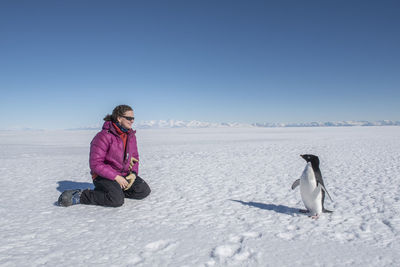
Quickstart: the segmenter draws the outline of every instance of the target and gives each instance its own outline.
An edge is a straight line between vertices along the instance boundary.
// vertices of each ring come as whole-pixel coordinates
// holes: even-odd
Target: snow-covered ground
[[[96,131],[1,131],[0,137],[0,266],[269,266],[337,266],[341,265],[364,266],[400,266],[400,126],[389,127],[270,128],[148,129],[137,132],[141,161],[140,176],[148,182],[153,193],[143,201],[126,200],[124,206],[118,208],[78,205],[66,208],[55,206],[58,196],[64,189],[92,187],[88,164],[89,144]],[[303,207],[298,189],[292,191],[289,186],[301,175],[306,163],[299,155],[310,152],[319,156],[326,187],[335,202],[326,201],[326,207],[335,211],[331,214],[324,214],[316,221],[297,211]]]

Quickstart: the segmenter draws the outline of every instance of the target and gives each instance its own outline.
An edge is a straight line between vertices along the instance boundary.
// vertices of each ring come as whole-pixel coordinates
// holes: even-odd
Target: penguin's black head
[[[319,160],[318,156],[317,156],[310,154],[306,154],[302,155],[299,155],[305,160],[307,161],[305,162],[311,162],[311,163],[313,166],[318,167],[319,165]]]

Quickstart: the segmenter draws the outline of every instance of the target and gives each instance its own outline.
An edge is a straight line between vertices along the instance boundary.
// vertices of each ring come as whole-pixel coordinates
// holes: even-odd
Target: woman
[[[94,190],[67,190],[60,195],[58,202],[60,206],[68,206],[79,203],[84,204],[118,207],[124,204],[124,198],[142,199],[148,196],[151,190],[145,181],[138,176],[139,158],[135,133],[137,132],[131,129],[134,119],[133,109],[127,105],[120,105],[115,107],[111,115],[108,115],[104,118],[105,122],[102,129],[94,138],[91,143],[89,161],[93,182],[95,186]]]

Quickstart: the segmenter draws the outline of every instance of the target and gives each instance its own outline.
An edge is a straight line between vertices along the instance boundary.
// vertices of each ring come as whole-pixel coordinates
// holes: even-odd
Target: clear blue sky
[[[160,1],[95,1],[75,0],[41,1],[1,0],[0,7],[0,129],[16,127],[49,128],[67,128],[102,124],[102,119],[116,105],[125,103],[133,106],[137,120],[166,119],[195,120],[218,122],[296,122],[358,120],[400,120],[400,1],[354,1],[350,0],[320,1],[266,1],[208,1],[204,0]]]

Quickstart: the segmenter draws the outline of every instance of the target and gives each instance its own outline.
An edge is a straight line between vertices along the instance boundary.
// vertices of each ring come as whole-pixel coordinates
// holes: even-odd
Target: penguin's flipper
[[[292,184],[291,189],[294,190],[298,185],[299,187],[300,181],[300,179],[298,179]]]
[[[324,184],[320,170],[319,169],[315,171],[314,172],[314,173],[317,183],[321,183],[323,186]]]
[[[322,190],[326,191],[325,192],[329,197],[332,202],[333,202],[333,201],[330,195],[326,189],[325,186],[320,183],[318,184],[321,185]]]

